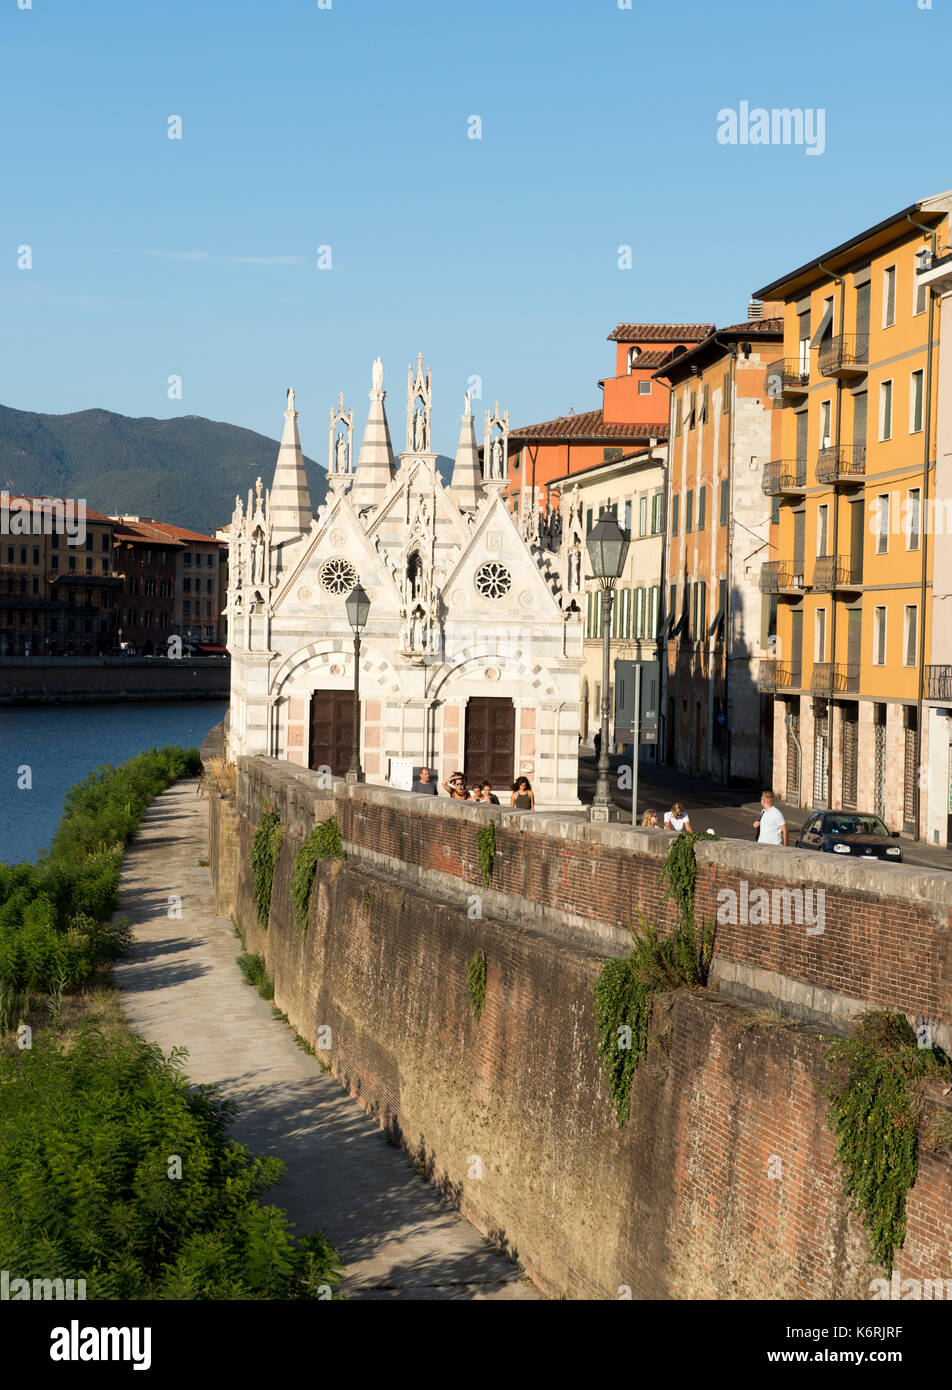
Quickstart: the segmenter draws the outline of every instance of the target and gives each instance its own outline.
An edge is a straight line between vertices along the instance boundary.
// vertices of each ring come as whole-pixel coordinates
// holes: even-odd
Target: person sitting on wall
[[[520,777],[514,782],[510,804],[512,808],[523,810],[534,810],[534,796],[528,778]]]
[[[426,766],[422,766],[419,770],[418,776],[413,780],[412,787],[413,792],[430,795],[437,795],[437,787],[435,782],[431,780],[430,769]]]

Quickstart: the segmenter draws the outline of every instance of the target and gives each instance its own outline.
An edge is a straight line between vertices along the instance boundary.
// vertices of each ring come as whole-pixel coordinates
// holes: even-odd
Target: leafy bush
[[[325,858],[346,859],[343,847],[341,829],[336,817],[332,815],[318,825],[301,847],[295,858],[291,886],[291,896],[298,926],[302,931],[306,931],[312,890],[317,862]]]
[[[242,953],[236,960],[246,982],[256,988],[263,998],[267,1000],[272,1000],[274,996],[274,989],[273,982],[267,974],[266,962],[262,956],[250,953]]]
[[[0,992],[6,1000],[50,991],[59,979],[69,988],[79,985],[103,962],[117,958],[129,943],[128,925],[109,921],[116,908],[123,854],[152,799],[179,777],[196,773],[202,767],[198,751],[169,746],[144,753],[116,768],[104,764],[71,788],[65,797],[63,814],[49,851],[42,855],[38,864],[0,865]]]
[[[947,1059],[929,1047],[918,1047],[916,1034],[903,1014],[874,1011],[861,1017],[852,1036],[833,1042],[825,1057],[835,1079],[826,1094],[831,1104],[830,1128],[837,1137],[836,1157],[842,1168],[845,1189],[854,1212],[860,1216],[868,1236],[871,1259],[892,1273],[894,1251],[903,1245],[906,1226],[906,1195],[917,1176],[922,1082],[929,1078],[951,1084],[952,1074]]]
[[[89,1022],[81,1026],[67,1051],[45,1036],[16,1058],[0,1056],[0,1248],[7,1268],[26,1278],[85,1278],[89,1299],[312,1299],[340,1280],[337,1252],[320,1233],[295,1240],[285,1212],[256,1201],[283,1174],[285,1165],[275,1157],[256,1158],[226,1136],[232,1110],[211,1088],[190,1089],[178,1053],[166,1060],[158,1048],[130,1034],[109,1038]]]

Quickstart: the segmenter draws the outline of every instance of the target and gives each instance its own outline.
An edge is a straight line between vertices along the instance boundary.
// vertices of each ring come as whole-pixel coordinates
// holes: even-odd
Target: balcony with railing
[[[869,334],[841,334],[825,340],[820,346],[818,357],[818,367],[821,374],[828,377],[862,375],[867,371],[869,351]]]
[[[791,358],[784,358],[773,362],[766,368],[764,382],[764,394],[770,399],[777,400],[784,396],[790,397],[806,394],[809,380],[809,362]]]
[[[838,444],[821,448],[818,454],[816,466],[817,483],[849,484],[862,481],[865,475],[866,445],[844,445]]]
[[[832,592],[836,590],[862,587],[862,556],[834,556],[828,555],[816,558],[811,584],[815,591]]]
[[[802,667],[799,662],[795,663],[765,659],[760,662],[757,681],[759,691],[768,694],[799,689],[802,677]]]
[[[794,568],[789,562],[781,561],[767,561],[762,564],[760,574],[760,589],[762,593],[775,594],[788,590],[796,589],[800,587]]]
[[[830,697],[844,694],[859,693],[860,667],[858,663],[816,663],[813,668],[810,686],[811,694]]]
[[[765,464],[762,473],[762,491],[769,496],[789,495],[804,492],[806,484],[806,461],[794,459],[772,460]]]
[[[952,702],[952,665],[925,665],[925,699],[947,701]]]

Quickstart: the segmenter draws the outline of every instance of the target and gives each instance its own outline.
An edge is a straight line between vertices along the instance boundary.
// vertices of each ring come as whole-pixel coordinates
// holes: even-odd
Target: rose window
[[[494,561],[483,564],[477,571],[475,577],[475,584],[478,591],[484,598],[495,599],[503,597],[510,589],[512,581],[511,575],[506,566]]]
[[[336,557],[325,562],[320,571],[320,582],[325,591],[336,596],[343,596],[349,593],[357,582],[358,577],[355,569],[351,562],[341,557]]]

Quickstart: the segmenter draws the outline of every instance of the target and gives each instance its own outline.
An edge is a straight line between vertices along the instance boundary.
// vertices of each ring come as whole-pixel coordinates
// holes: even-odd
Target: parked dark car
[[[835,812],[816,812],[810,816],[802,828],[796,843],[798,847],[854,857],[875,858],[893,863],[902,861],[902,849],[895,841],[899,838],[898,832],[890,833],[879,816],[869,813]]]

